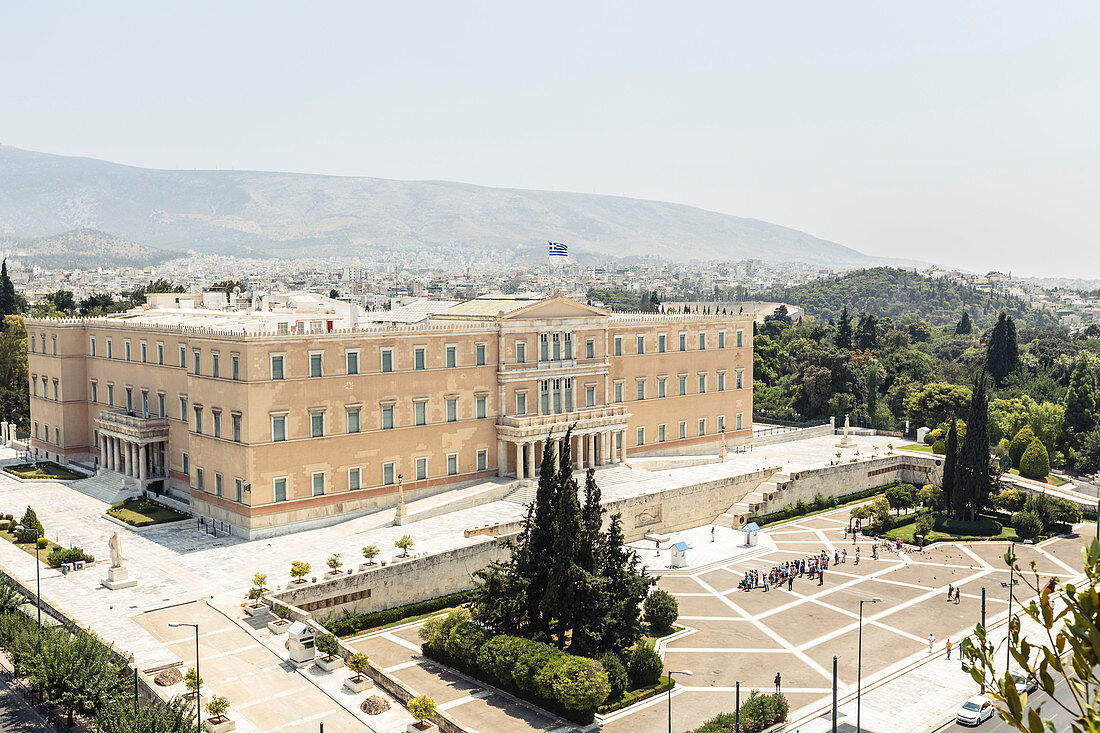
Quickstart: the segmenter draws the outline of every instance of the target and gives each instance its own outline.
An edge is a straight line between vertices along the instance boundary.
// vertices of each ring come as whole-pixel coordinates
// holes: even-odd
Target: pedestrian
[[[656,540],[655,541],[656,549],[655,556],[659,556],[660,554],[660,540],[658,539]]]
[[[960,602],[961,592],[961,589],[957,587],[955,590],[955,592],[954,602],[957,606]]]
[[[793,593],[793,586],[794,578],[793,574],[792,574],[788,576],[788,590]]]
[[[840,556],[839,551],[834,549],[834,565],[839,564],[840,562]]]
[[[715,528],[712,524],[710,533],[711,535],[711,542],[713,543],[715,540]]]
[[[951,660],[952,643],[949,637],[946,642],[947,660]]]
[[[781,692],[781,676],[778,671],[774,679],[775,691],[776,695],[779,695]]]
[[[928,652],[930,655],[933,651],[935,640],[934,634],[930,633],[928,637],[928,643],[929,647]]]
[[[824,568],[820,568],[818,571],[819,586],[823,585]]]
[[[842,563],[846,563],[847,557],[847,552],[845,547],[842,552],[842,557],[841,561]]]
[[[860,549],[861,548],[857,547],[855,553],[854,565],[858,565],[860,560]]]
[[[954,589],[953,585],[949,583],[949,585],[947,593],[947,599],[949,603],[952,600]]]

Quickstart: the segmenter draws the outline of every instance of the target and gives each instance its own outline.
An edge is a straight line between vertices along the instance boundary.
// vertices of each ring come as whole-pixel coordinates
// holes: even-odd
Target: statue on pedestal
[[[847,413],[845,417],[843,432],[843,436],[841,442],[837,444],[837,447],[850,447],[853,445],[850,434],[850,419]]]
[[[121,539],[118,531],[115,531],[107,543],[110,551],[111,565],[112,568],[121,568],[124,558],[121,551]]]
[[[403,479],[399,474],[398,481],[398,502],[395,513],[394,525],[402,525],[405,521],[407,509],[406,508],[403,495]]]

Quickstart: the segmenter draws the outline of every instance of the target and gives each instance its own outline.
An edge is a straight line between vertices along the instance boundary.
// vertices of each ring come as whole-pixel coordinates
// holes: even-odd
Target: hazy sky
[[[446,179],[490,185],[595,192],[674,201],[783,224],[875,254],[918,258],[982,270],[1100,277],[1100,3],[937,2],[623,3],[191,2],[179,3],[6,2],[0,8],[0,144],[152,167],[265,169],[409,179]]]

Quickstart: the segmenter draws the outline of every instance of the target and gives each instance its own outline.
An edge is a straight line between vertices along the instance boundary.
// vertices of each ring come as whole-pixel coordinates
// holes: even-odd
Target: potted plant
[[[189,668],[184,676],[184,683],[190,697],[192,697],[196,708],[201,704],[201,688],[203,685],[203,681],[194,668]]]
[[[259,601],[266,589],[267,575],[260,573],[256,573],[253,577],[252,581],[253,585],[249,592],[249,598],[253,601],[245,606],[246,613],[250,616],[256,616],[266,614],[269,610],[267,605]]]
[[[436,704],[434,699],[424,694],[420,694],[410,699],[407,704],[410,714],[416,719],[416,723],[410,723],[406,729],[406,733],[437,733],[439,728],[429,720],[436,710]]]
[[[402,550],[402,554],[397,557],[401,558],[406,558],[409,556],[408,552],[415,544],[411,536],[406,534],[395,541],[395,547],[396,547]]]
[[[284,633],[290,624],[289,618],[292,610],[287,606],[280,606],[275,609],[276,619],[268,623],[267,627],[270,632],[277,635]]]
[[[311,570],[310,564],[302,561],[292,561],[290,570],[290,574],[293,578],[292,582],[298,584],[306,582],[304,577],[309,574]]]
[[[226,717],[230,704],[225,696],[214,695],[205,707],[206,711],[209,716],[205,722],[205,726],[208,733],[222,733],[235,730],[235,722]]]
[[[346,661],[347,666],[349,670],[355,673],[354,675],[345,679],[344,683],[344,687],[356,694],[372,687],[373,683],[371,679],[362,674],[369,667],[367,654],[357,653],[350,656]]]
[[[315,664],[327,672],[330,672],[344,665],[344,660],[338,655],[339,649],[339,644],[337,639],[332,633],[326,633],[318,636],[315,643],[317,648],[323,655],[316,660]]]
[[[374,545],[370,545],[362,547],[362,553],[367,562],[360,565],[360,570],[366,569],[372,566],[376,565],[374,559],[380,552],[379,546]]]
[[[326,564],[331,570],[325,574],[325,578],[331,578],[342,574],[341,568],[343,563],[340,559],[340,553],[335,553],[326,560]]]

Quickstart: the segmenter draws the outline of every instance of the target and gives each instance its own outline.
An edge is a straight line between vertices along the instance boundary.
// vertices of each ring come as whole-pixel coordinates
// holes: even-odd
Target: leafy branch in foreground
[[[1019,621],[1011,622],[1007,639],[1008,653],[1022,675],[1036,683],[1050,698],[1035,705],[1029,705],[1027,693],[1019,694],[1010,673],[997,663],[1006,653],[989,639],[987,630],[980,623],[975,629],[975,637],[963,640],[962,651],[969,663],[965,667],[977,683],[984,685],[1002,716],[1011,726],[1024,733],[1039,733],[1056,730],[1053,722],[1042,717],[1042,707],[1047,704],[1056,705],[1075,717],[1071,727],[1072,733],[1100,733],[1100,678],[1096,675],[1100,664],[1100,593],[1096,587],[1100,575],[1100,542],[1093,540],[1082,550],[1086,579],[1082,587],[1053,579],[1043,584],[1032,560],[1030,573],[1020,572],[1016,557],[1011,551],[1004,556],[1006,563],[1020,573],[1022,581],[1037,597],[1021,607],[1021,612],[1043,628],[1046,640],[1036,644],[1021,635]],[[1064,681],[1072,699],[1064,701],[1055,696],[1055,688]]]

